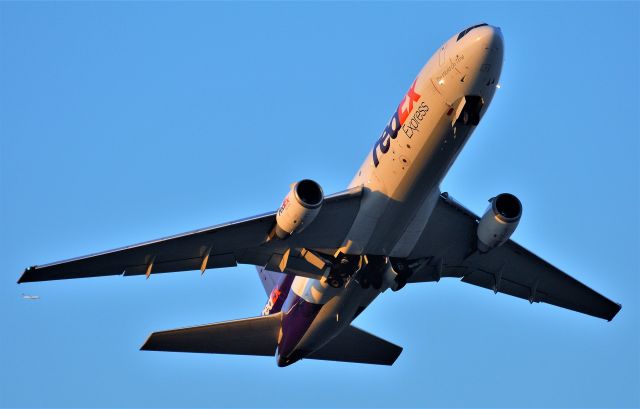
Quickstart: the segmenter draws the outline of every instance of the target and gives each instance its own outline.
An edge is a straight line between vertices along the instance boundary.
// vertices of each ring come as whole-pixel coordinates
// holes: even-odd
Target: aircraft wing
[[[249,264],[277,268],[287,248],[338,248],[352,224],[360,205],[362,187],[351,189],[326,197],[320,212],[314,221],[303,231],[284,240],[266,240],[275,223],[275,212],[185,233],[100,253],[44,265],[30,267],[24,271],[17,283],[114,275],[139,275],[236,266],[238,264]],[[321,275],[322,271],[306,268],[309,276]],[[294,264],[296,260],[292,257],[287,265]]]
[[[608,320],[612,319],[621,308],[620,304],[615,303],[511,240],[485,254],[476,251],[476,230],[480,218],[444,193],[440,197],[435,209],[417,244],[408,259],[421,259],[425,260],[421,267],[409,278],[409,282],[437,281],[442,277],[458,277],[464,282],[468,283],[535,302],[544,302]]]

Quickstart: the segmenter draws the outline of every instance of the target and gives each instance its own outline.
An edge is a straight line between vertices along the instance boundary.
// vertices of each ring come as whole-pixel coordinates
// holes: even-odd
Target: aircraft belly
[[[361,204],[360,211],[344,243],[349,254],[368,254],[391,255],[400,257],[408,255],[413,248],[433,208],[432,203],[426,199],[439,193],[439,185],[464,144],[473,128],[468,126],[457,129],[452,125],[453,111],[451,106],[444,102],[441,96],[430,83],[421,91],[421,98],[415,103],[416,107],[405,124],[409,124],[412,128],[400,129],[395,139],[390,140],[389,150],[381,156],[377,167],[371,162],[365,163],[351,185],[359,183],[365,184],[365,191]],[[366,160],[372,161],[371,153]],[[423,114],[416,114],[422,108]],[[418,211],[427,213],[418,215]]]
[[[351,285],[329,300],[321,309],[296,347],[297,350],[303,351],[308,354],[317,350],[326,344],[336,336],[353,321],[359,312],[368,306],[380,293],[379,291],[371,288],[367,289],[363,289],[358,285]]]
[[[389,254],[392,257],[405,258],[409,256],[415,247],[423,232],[436,205],[440,195],[440,189],[433,189],[416,212],[413,218],[409,223]]]

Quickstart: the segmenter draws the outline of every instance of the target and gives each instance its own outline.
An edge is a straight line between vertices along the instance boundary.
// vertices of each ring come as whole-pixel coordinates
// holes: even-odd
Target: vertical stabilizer
[[[256,269],[260,278],[262,284],[264,288],[267,295],[270,295],[273,289],[286,275],[285,273],[275,272],[267,270],[263,267],[256,266]]]

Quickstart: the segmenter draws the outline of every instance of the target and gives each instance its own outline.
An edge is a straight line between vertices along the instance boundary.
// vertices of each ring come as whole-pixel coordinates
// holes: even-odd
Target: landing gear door
[[[451,124],[455,126],[456,124],[465,125],[477,126],[480,120],[480,113],[484,105],[483,99],[479,96],[468,95],[461,98],[453,104],[454,113]]]

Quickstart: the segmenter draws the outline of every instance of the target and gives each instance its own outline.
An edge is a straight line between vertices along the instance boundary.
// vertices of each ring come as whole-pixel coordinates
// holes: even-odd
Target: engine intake
[[[507,193],[502,193],[489,200],[490,204],[479,222],[477,231],[478,243],[478,250],[483,253],[500,246],[508,240],[515,230],[520,220],[522,213],[522,206],[520,200],[514,195]]]
[[[312,180],[308,179],[304,179],[294,184],[282,203],[276,215],[276,220],[275,233],[278,238],[283,239],[295,233],[299,233],[314,220],[321,208],[324,198],[323,191],[319,184]]]

